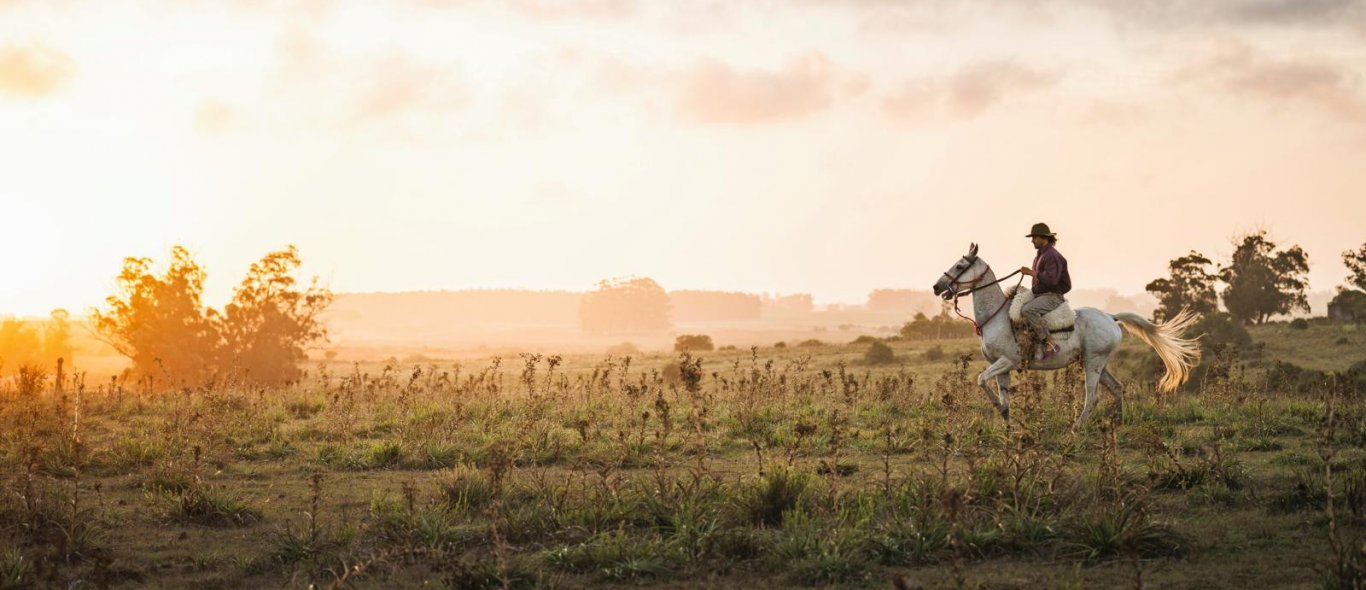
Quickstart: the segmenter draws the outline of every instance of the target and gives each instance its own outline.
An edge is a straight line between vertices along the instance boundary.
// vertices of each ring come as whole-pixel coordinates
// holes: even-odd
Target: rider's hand
[[[1019,271],[1022,274],[1028,276],[1034,276],[1034,272],[1031,267],[1021,267]]]

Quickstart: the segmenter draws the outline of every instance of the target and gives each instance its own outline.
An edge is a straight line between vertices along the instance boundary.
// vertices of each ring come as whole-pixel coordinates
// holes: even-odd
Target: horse
[[[1166,372],[1156,385],[1161,392],[1172,392],[1189,378],[1191,366],[1199,359],[1200,351],[1196,339],[1188,339],[1181,336],[1199,317],[1185,309],[1162,322],[1154,323],[1135,313],[1110,314],[1094,308],[1078,308],[1071,337],[1058,340],[1056,352],[1049,359],[1032,358],[1026,369],[1058,370],[1080,360],[1085,370],[1085,404],[1073,428],[1079,428],[1086,423],[1097,402],[1099,385],[1103,385],[1114,396],[1119,416],[1122,421],[1124,385],[1106,369],[1108,361],[1119,345],[1125,332],[1137,337],[1154,349],[1163,363]],[[978,377],[978,383],[1009,426],[1010,371],[1023,365],[1024,359],[1009,315],[1002,312],[1010,303],[1000,284],[1012,274],[999,281],[987,262],[978,256],[978,247],[975,243],[933,286],[933,293],[947,301],[955,300],[971,293],[974,313],[972,320],[980,337],[983,356],[990,364]],[[999,395],[989,386],[991,379],[996,379]]]

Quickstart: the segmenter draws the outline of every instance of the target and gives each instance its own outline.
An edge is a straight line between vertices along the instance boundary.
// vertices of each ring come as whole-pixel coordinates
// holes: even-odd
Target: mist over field
[[[0,0],[0,590],[36,588],[1201,588],[1366,588],[1366,4],[1363,0],[1050,1],[656,0]]]

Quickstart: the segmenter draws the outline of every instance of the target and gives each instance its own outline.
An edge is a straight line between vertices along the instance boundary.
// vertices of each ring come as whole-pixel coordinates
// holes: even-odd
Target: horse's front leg
[[[1000,396],[990,388],[990,380],[1000,375],[1007,375],[1014,368],[1015,364],[1010,358],[1002,356],[985,369],[978,377],[979,385],[986,393],[1006,421],[1009,425],[1009,402],[1007,390],[1003,388]]]

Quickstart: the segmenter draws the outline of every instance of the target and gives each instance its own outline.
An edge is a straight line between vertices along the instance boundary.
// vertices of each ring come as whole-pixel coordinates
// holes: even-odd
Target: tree
[[[1349,250],[1342,253],[1342,260],[1349,270],[1350,274],[1347,282],[1361,290],[1366,291],[1366,243],[1362,243],[1364,244],[1356,251]]]
[[[1366,292],[1348,289],[1341,289],[1328,305],[1328,316],[1331,320],[1344,322],[1361,323],[1366,323]]]
[[[1214,263],[1199,252],[1191,251],[1186,255],[1171,261],[1169,265],[1169,278],[1159,278],[1147,284],[1144,289],[1155,296],[1159,301],[1159,306],[1154,312],[1154,319],[1159,320],[1172,317],[1185,308],[1202,315],[1217,311],[1217,298],[1214,284],[1216,276],[1207,269]]]
[[[122,271],[116,279],[116,292],[106,298],[107,308],[92,310],[92,317],[97,334],[117,351],[132,360],[135,370],[145,374],[167,377],[181,383],[198,383],[212,372],[219,345],[215,311],[201,305],[205,271],[192,259],[188,250],[179,245],[172,247],[170,263],[161,277],[151,271],[153,261],[149,258],[125,258]]]
[[[11,317],[7,317],[0,321],[0,364],[13,368],[36,363],[45,363],[46,359],[41,358],[42,345],[38,332],[24,321]]]
[[[1308,262],[1307,254],[1297,245],[1278,252],[1264,230],[1243,236],[1239,241],[1235,241],[1236,248],[1229,263],[1219,269],[1218,277],[1226,286],[1222,293],[1224,304],[1230,314],[1245,324],[1261,324],[1274,315],[1289,313],[1294,310],[1311,311],[1306,298]]]
[[[169,265],[161,277],[152,272],[151,258],[125,258],[122,273],[116,278],[117,291],[106,299],[106,308],[91,310],[97,335],[132,361],[134,371],[169,379],[179,386],[197,385],[220,373],[238,370],[247,381],[272,385],[295,377],[306,346],[326,336],[317,316],[332,301],[332,294],[313,279],[308,288],[301,291],[293,274],[301,263],[295,247],[268,254],[252,266],[223,313],[202,304],[204,271],[183,247],[174,246]]]
[[[326,338],[326,331],[317,316],[332,302],[333,296],[329,290],[319,287],[317,277],[313,278],[307,289],[300,290],[295,274],[301,263],[296,247],[290,245],[287,249],[269,253],[251,267],[226,307],[220,323],[223,340],[226,366],[246,372],[251,381],[270,384],[277,384],[297,379],[300,374],[299,364],[307,359],[305,346]]]
[[[598,282],[598,289],[585,295],[580,302],[579,317],[581,329],[591,333],[637,333],[662,332],[671,328],[669,295],[651,278],[634,278],[605,280]]]
[[[0,320],[0,368],[6,365],[17,368],[27,365],[50,366],[60,358],[70,362],[73,351],[70,342],[70,332],[69,313],[63,309],[56,309],[51,312],[49,321],[28,321],[10,317]]]
[[[49,320],[43,328],[43,345],[44,355],[49,361],[61,358],[69,362],[72,360],[73,349],[70,342],[71,329],[69,320],[71,316],[67,310],[59,308],[51,311]]]

